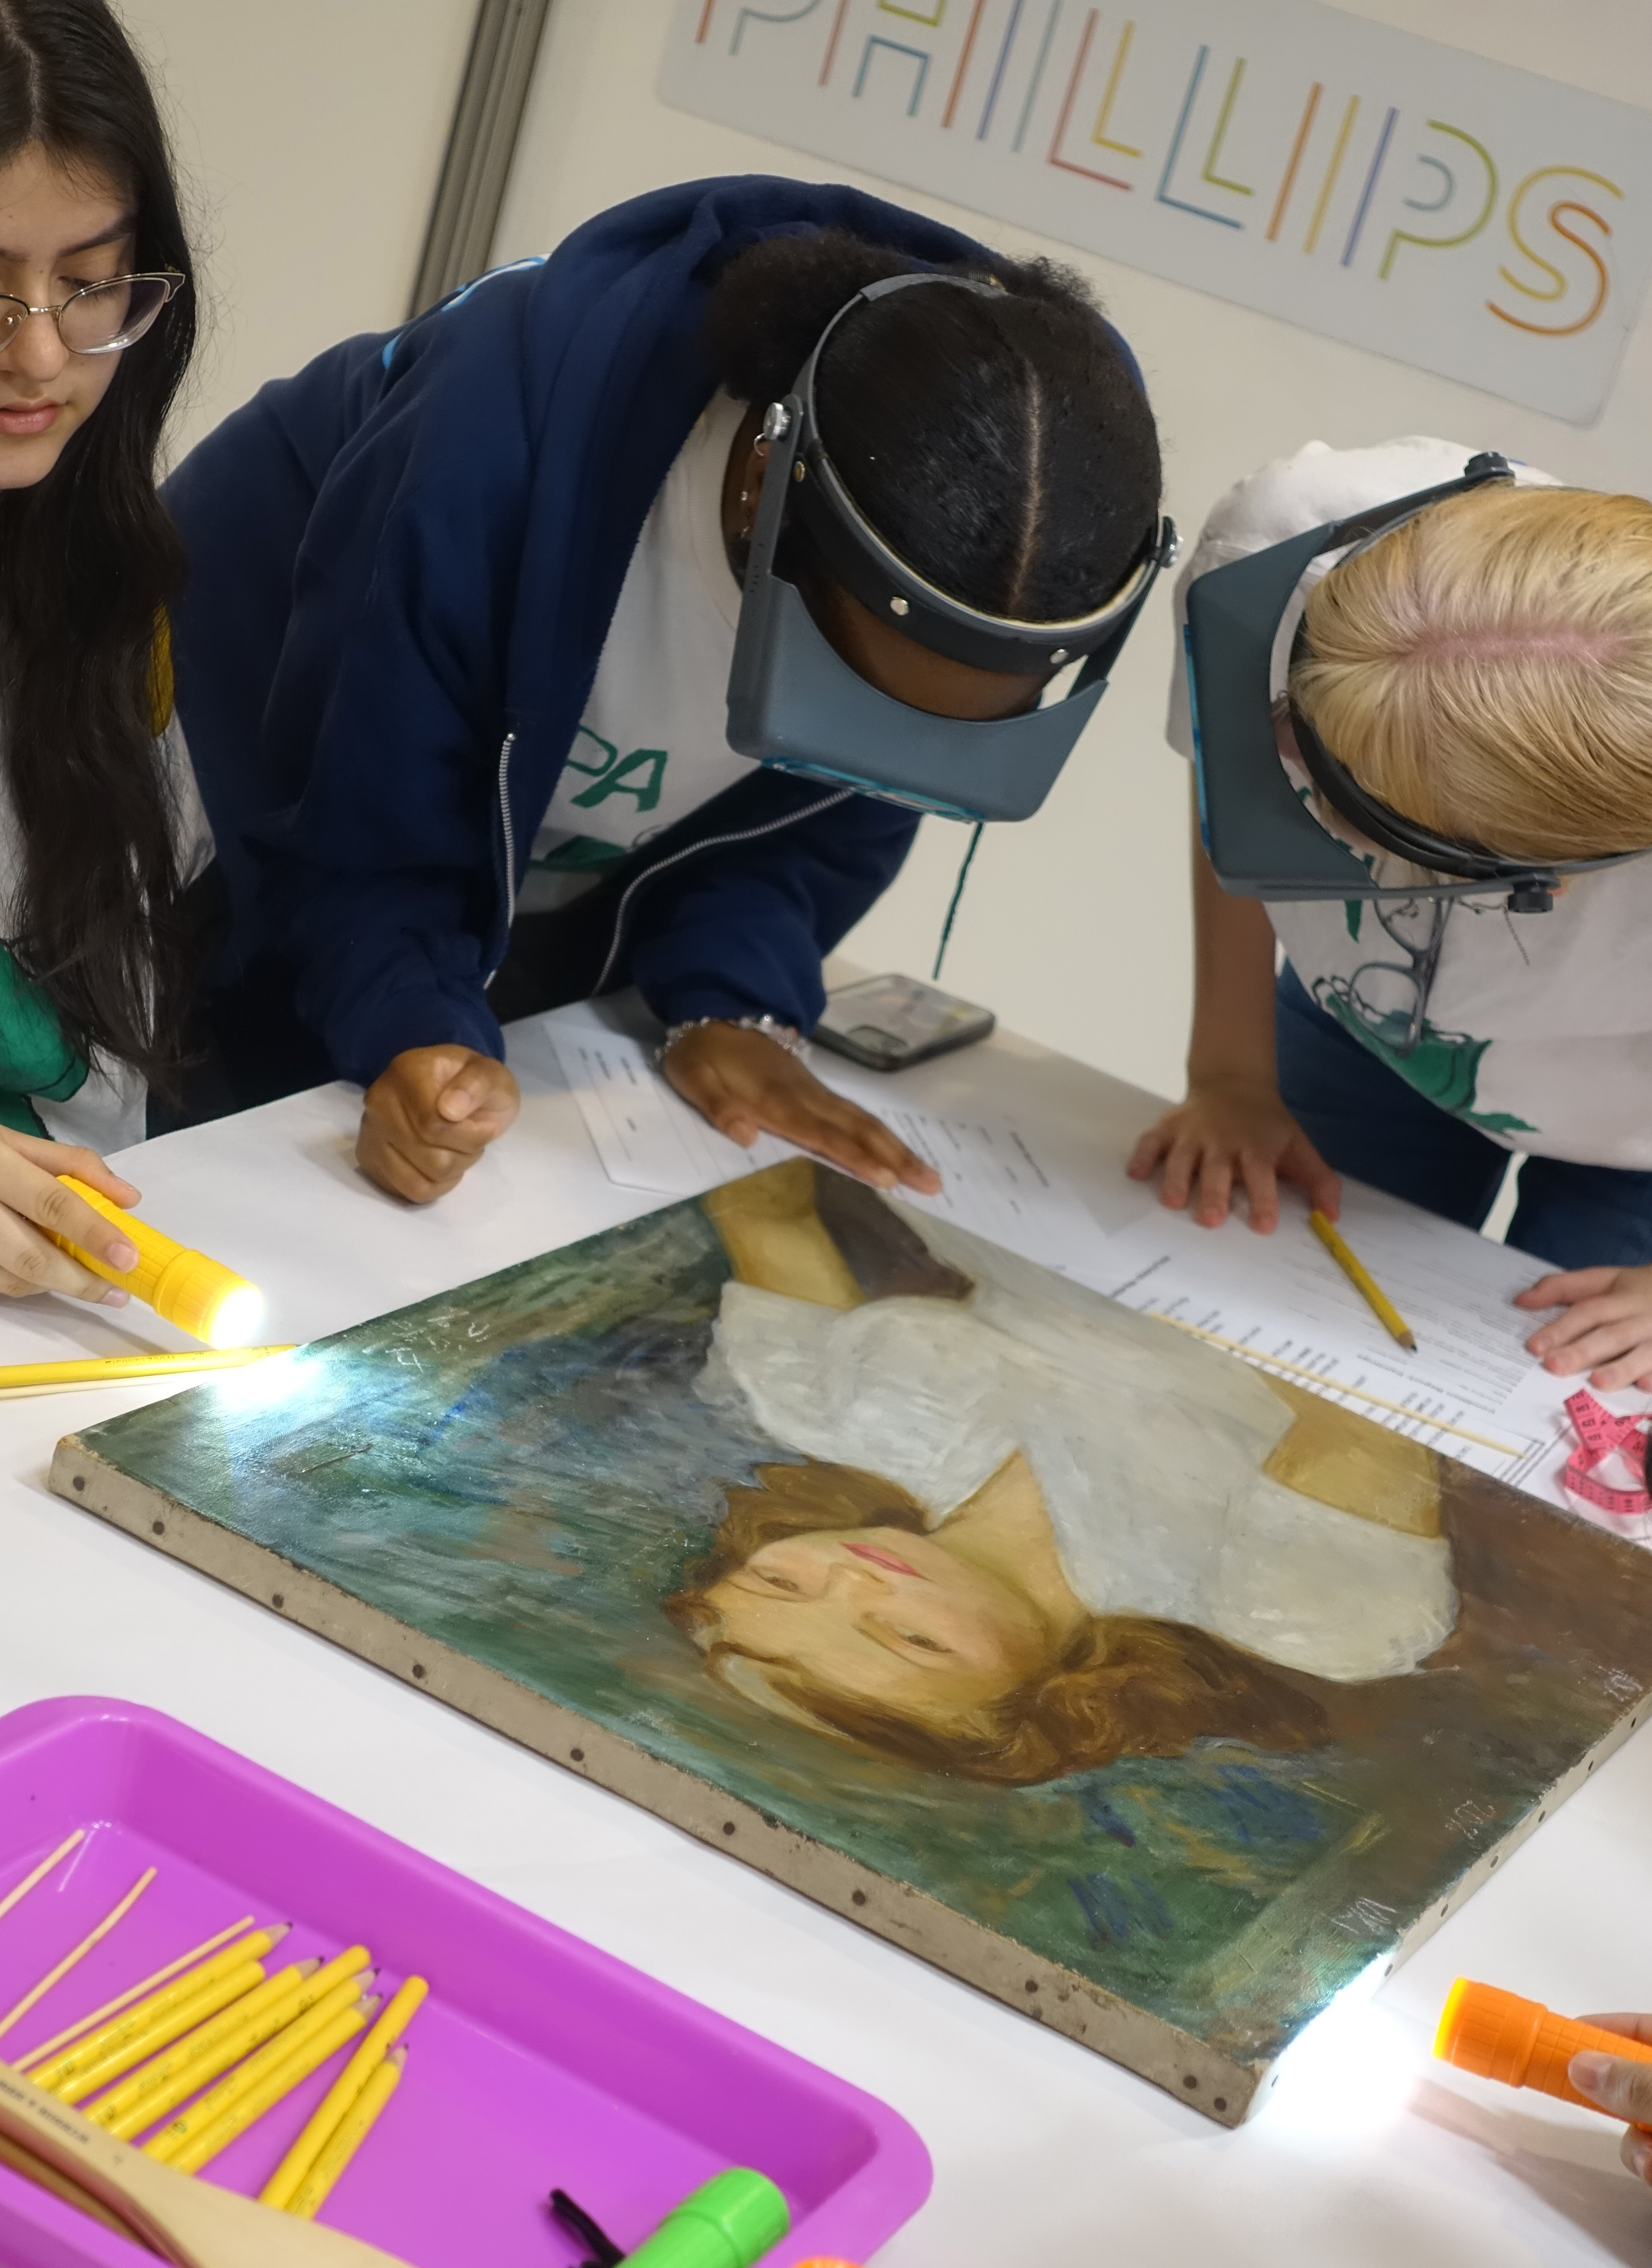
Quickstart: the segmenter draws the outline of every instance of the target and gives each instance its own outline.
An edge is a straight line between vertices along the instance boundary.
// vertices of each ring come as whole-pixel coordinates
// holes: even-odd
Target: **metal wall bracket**
[[[409,311],[409,319],[485,270],[489,262],[532,81],[533,70],[552,0],[480,0],[461,91]]]

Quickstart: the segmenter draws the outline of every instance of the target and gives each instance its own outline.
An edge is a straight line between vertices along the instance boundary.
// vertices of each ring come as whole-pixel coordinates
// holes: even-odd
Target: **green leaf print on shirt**
[[[22,974],[10,952],[0,946],[0,1124],[16,1132],[44,1137],[48,1133],[30,1098],[37,1096],[54,1101],[67,1101],[85,1083],[89,1066],[66,1042],[55,1010],[44,992]]]
[[[1366,1048],[1422,1095],[1442,1109],[1492,1133],[1507,1134],[1539,1130],[1510,1112],[1475,1112],[1478,1067],[1491,1042],[1442,1031],[1425,1019],[1418,1045],[1408,1052],[1403,1048],[1410,1018],[1396,1011],[1375,1017],[1363,1014],[1351,1002],[1347,979],[1320,977],[1312,987],[1315,1002]]]
[[[639,814],[653,810],[660,802],[668,753],[662,749],[636,749],[622,758],[616,746],[581,725],[577,734],[591,739],[604,753],[604,761],[596,764],[580,763],[571,752],[566,761],[569,768],[594,779],[592,786],[571,798],[577,808],[590,808],[618,792],[633,797]],[[646,778],[637,777],[645,771]]]

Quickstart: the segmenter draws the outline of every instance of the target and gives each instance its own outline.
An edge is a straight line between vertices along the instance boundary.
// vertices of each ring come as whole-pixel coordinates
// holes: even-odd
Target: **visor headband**
[[[1174,562],[1176,540],[1170,522],[1158,519],[1148,531],[1124,585],[1102,608],[1080,617],[1051,622],[990,615],[954,599],[918,573],[888,544],[855,504],[820,439],[815,396],[815,376],[821,355],[839,323],[860,306],[903,289],[939,285],[989,298],[1006,297],[1000,285],[969,277],[917,273],[882,279],[863,289],[836,313],[816,342],[786,401],[771,405],[763,419],[763,434],[771,444],[790,434],[793,419],[799,422],[790,504],[797,521],[835,577],[875,614],[892,622],[903,635],[949,659],[998,673],[1044,674],[1094,652],[1137,614],[1161,568]]]
[[[1560,877],[1609,866],[1644,853],[1626,852],[1588,860],[1560,861],[1512,858],[1471,840],[1438,835],[1370,793],[1324,742],[1302,708],[1288,692],[1273,711],[1275,738],[1282,757],[1300,762],[1327,804],[1376,848],[1439,875],[1457,878],[1471,895],[1479,885],[1507,889],[1509,911],[1530,912],[1549,910]],[[1329,529],[1320,552],[1344,549],[1351,558],[1442,500],[1491,482],[1512,482],[1515,475],[1506,460],[1492,452],[1471,459],[1462,479],[1379,511],[1361,513]],[[1291,667],[1312,655],[1304,620],[1292,642]]]

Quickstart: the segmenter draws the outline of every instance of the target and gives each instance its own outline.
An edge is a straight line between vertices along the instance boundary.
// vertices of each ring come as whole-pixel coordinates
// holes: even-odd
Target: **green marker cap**
[[[713,2177],[672,2211],[654,2233],[626,2257],[627,2268],[755,2268],[755,2264],[790,2231],[790,2216],[785,2199],[774,2183],[756,2171],[735,2168]]]

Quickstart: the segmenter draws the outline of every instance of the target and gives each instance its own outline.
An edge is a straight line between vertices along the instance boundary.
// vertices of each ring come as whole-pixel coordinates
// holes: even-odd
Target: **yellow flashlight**
[[[262,1327],[264,1302],[258,1287],[199,1252],[182,1247],[70,1174],[59,1177],[69,1189],[115,1226],[139,1251],[138,1265],[124,1274],[63,1236],[53,1234],[52,1241],[95,1274],[151,1306],[161,1317],[218,1350],[249,1344]]]

